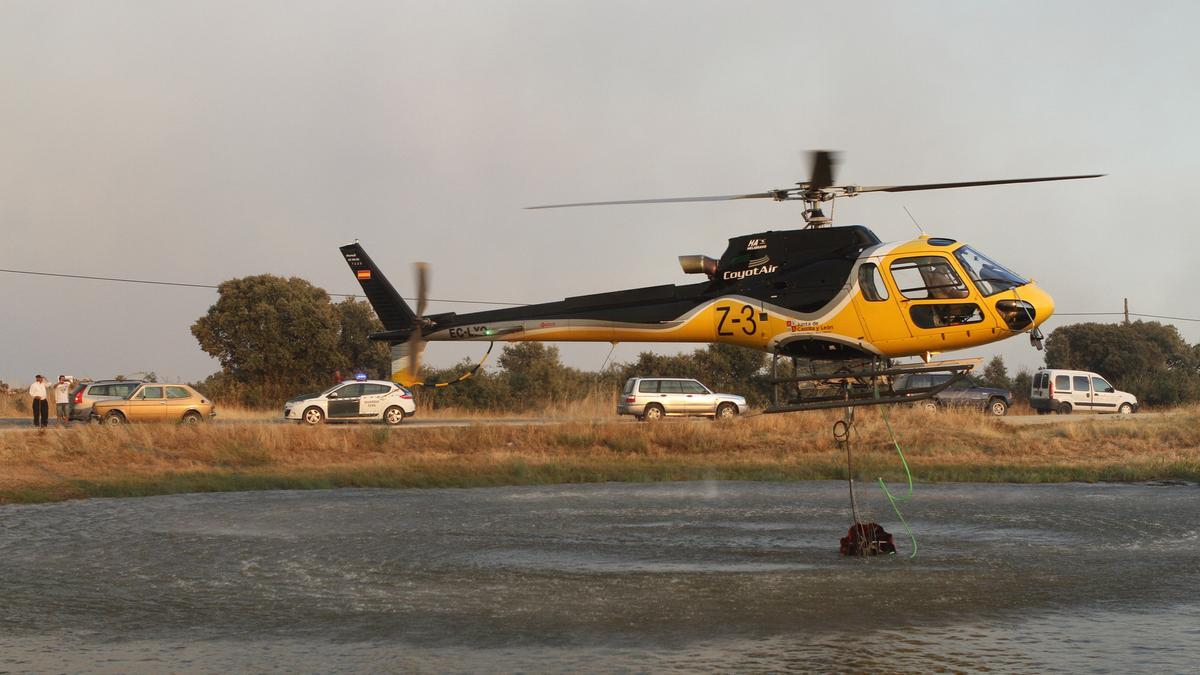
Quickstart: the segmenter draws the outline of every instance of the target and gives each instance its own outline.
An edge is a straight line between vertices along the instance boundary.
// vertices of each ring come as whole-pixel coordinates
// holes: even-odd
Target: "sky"
[[[836,223],[868,225],[885,242],[915,237],[906,206],[928,233],[965,241],[1048,290],[1061,312],[1116,312],[1127,297],[1132,312],[1200,318],[1196,185],[1200,183],[1200,42],[1200,4],[1188,2],[639,2],[159,1],[0,1],[0,268],[208,284],[261,273],[303,277],[335,294],[359,291],[336,247],[358,238],[403,294],[412,295],[411,263],[432,263],[431,297],[527,303],[624,288],[694,281],[679,270],[677,255],[703,253],[717,258],[733,235],[801,227],[800,204],[755,201],[526,211],[521,207],[547,203],[757,192],[807,179],[810,149],[840,150],[839,182],[869,185],[1105,173],[1095,180],[858,197],[837,202]],[[0,274],[0,381],[24,385],[37,373],[100,377],[151,371],[170,381],[196,381],[219,369],[189,330],[217,299],[215,290]],[[1042,357],[1019,337],[953,357],[1002,355],[1011,369],[1039,367]],[[568,365],[597,370],[611,350],[606,344],[560,346]],[[482,353],[487,345],[431,344],[425,360],[441,367]],[[629,362],[642,350],[677,351],[696,346],[618,345],[610,358]],[[1175,322],[1188,342],[1200,342],[1200,322]],[[1115,318],[1059,315],[1044,327]],[[430,313],[487,308],[431,301]]]

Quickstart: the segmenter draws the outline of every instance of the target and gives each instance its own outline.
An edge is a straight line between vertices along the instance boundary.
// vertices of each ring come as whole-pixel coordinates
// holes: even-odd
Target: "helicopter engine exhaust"
[[[679,256],[679,262],[684,273],[689,274],[694,274],[703,273],[710,277],[716,274],[718,265],[718,261],[704,255],[688,255],[684,256]]]

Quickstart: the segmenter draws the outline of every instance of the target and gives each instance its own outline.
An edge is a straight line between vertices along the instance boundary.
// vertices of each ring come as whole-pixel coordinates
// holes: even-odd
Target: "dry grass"
[[[216,407],[218,419],[243,421],[260,420],[266,420],[282,418],[282,404],[277,408],[252,408],[236,404],[218,403]]]
[[[498,417],[515,419],[526,418],[548,418],[558,420],[586,420],[611,418],[617,405],[615,396],[602,396],[598,395],[578,400],[558,402],[553,402],[544,408],[522,412],[502,412],[448,407],[434,410],[426,406],[419,406],[418,413],[422,419],[494,419]],[[236,404],[217,402],[218,419],[225,420],[248,421],[274,420],[282,417],[283,404],[269,408],[253,408]],[[31,416],[30,401],[27,396],[1,396],[0,401],[0,418],[26,418]],[[51,405],[51,416],[54,412],[52,400]]]
[[[26,393],[27,385],[18,392],[0,395],[0,418],[32,418],[32,398]],[[49,413],[52,419],[55,417],[57,401],[51,385],[48,396]]]
[[[0,396],[0,417],[27,417],[31,416],[30,402],[29,396],[22,394],[4,394]]]
[[[371,487],[428,487],[587,482],[716,479],[779,480],[845,478],[845,455],[832,440],[831,429],[838,412],[748,417],[721,424],[700,420],[669,421],[658,424],[575,422],[537,426],[476,426],[463,428],[307,427],[288,425],[148,425],[113,429],[82,425],[44,432],[12,431],[0,434],[0,502],[31,502],[94,496],[127,496],[197,491],[358,486]],[[1033,482],[1170,479],[1200,480],[1200,408],[1190,408],[1174,416],[1097,421],[1082,417],[1063,424],[1014,427],[973,412],[927,414],[916,410],[891,410],[891,422],[917,480]],[[901,480],[902,470],[879,410],[858,410],[853,463],[858,477]]]

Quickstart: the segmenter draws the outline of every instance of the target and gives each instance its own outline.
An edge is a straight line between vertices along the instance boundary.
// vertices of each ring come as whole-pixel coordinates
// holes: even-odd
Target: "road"
[[[576,422],[598,423],[602,422],[637,423],[631,417],[618,417],[586,420],[553,418],[487,417],[469,418],[416,418],[405,420],[397,429],[414,428],[448,428],[478,426],[532,426],[555,425]],[[997,418],[1000,422],[1016,426],[1074,423],[1127,423],[1135,420],[1164,417],[1178,413],[1169,411],[1140,413],[1132,415],[1013,415]],[[222,425],[275,425],[296,423],[279,418],[247,419],[223,419],[218,416],[213,422]],[[10,418],[0,418],[0,431],[32,428],[30,418]],[[359,425],[349,423],[329,425],[340,428],[353,428]],[[707,421],[700,418],[693,418],[692,421]],[[74,425],[84,424],[77,421]]]
[[[395,428],[401,429],[410,428],[443,428],[479,426],[530,426],[551,425],[579,421],[548,418],[481,418],[436,418],[408,419]],[[220,425],[280,425],[297,423],[280,418],[258,419],[222,419],[218,416],[212,423]],[[0,418],[0,430],[32,429],[32,422],[30,418]],[[353,428],[360,425],[349,423],[333,423],[328,426],[339,428]],[[75,422],[70,426],[78,426],[88,424],[83,422]],[[56,428],[60,425],[56,422],[48,428]],[[633,422],[631,418],[625,421]]]
[[[1056,415],[1058,414],[1006,416],[998,419],[1002,422],[1017,426],[1025,426],[1047,424],[1059,424],[1071,422],[1106,423],[1127,423],[1135,420],[1151,418],[1161,418],[1179,413],[1172,411],[1165,412],[1149,412],[1130,415],[1108,414]]]

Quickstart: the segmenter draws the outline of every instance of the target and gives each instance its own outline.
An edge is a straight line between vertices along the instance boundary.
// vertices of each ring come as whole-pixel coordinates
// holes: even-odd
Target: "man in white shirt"
[[[69,422],[71,381],[64,375],[60,375],[58,382],[54,387],[54,394],[56,406],[56,412],[60,425],[67,425]]]
[[[47,385],[43,376],[39,373],[29,388],[29,393],[33,401],[33,412],[34,428],[45,428],[48,424],[48,410]]]

